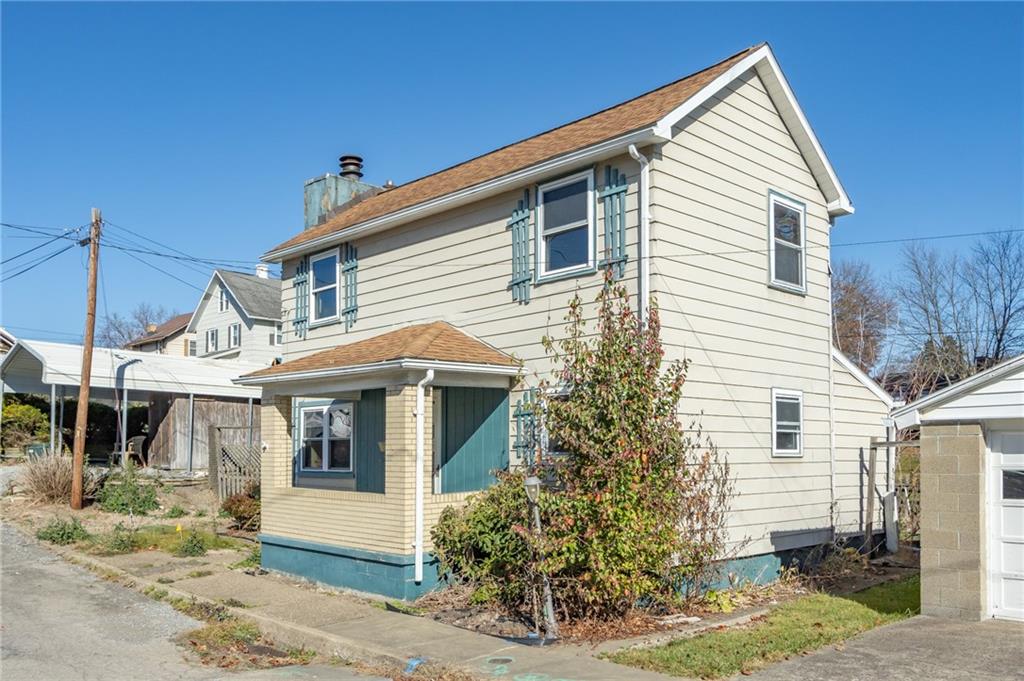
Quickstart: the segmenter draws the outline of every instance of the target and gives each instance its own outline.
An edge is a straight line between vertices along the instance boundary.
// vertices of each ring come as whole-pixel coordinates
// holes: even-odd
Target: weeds
[[[127,527],[123,523],[118,523],[113,530],[108,533],[99,536],[95,538],[96,542],[95,546],[99,553],[106,555],[117,555],[131,553],[139,549],[139,543],[137,534],[135,530]]]
[[[90,536],[77,518],[67,520],[55,518],[37,532],[36,537],[40,540],[59,545],[67,545],[86,540]]]
[[[111,476],[104,484],[97,497],[99,505],[104,511],[129,515],[143,515],[158,508],[156,487],[141,480],[135,466],[129,463],[122,471]]]
[[[207,545],[202,533],[198,532],[194,529],[191,529],[182,537],[180,542],[174,551],[174,555],[181,557],[193,557],[205,555],[207,552]]]
[[[164,517],[170,519],[174,519],[183,517],[187,515],[187,511],[178,505],[173,505],[164,515]]]
[[[261,567],[261,550],[260,546],[257,546],[252,549],[246,558],[229,566],[232,569],[248,569]]]

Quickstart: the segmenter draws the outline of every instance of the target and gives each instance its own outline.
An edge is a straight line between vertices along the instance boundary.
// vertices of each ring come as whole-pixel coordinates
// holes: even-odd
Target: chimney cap
[[[146,325],[145,329],[147,333],[153,333],[157,330],[158,326],[158,325],[154,323],[150,323]]]
[[[339,157],[340,173],[341,177],[351,180],[359,180],[363,175],[362,170],[363,164],[363,160],[361,156],[352,154],[346,154]]]
[[[256,265],[255,269],[255,273],[258,278],[269,279],[269,266],[261,263]]]

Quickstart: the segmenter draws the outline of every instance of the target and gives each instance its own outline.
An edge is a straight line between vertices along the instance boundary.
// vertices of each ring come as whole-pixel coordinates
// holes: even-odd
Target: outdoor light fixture
[[[524,486],[528,500],[532,504],[536,504],[538,501],[542,482],[537,476],[529,476],[524,481]]]

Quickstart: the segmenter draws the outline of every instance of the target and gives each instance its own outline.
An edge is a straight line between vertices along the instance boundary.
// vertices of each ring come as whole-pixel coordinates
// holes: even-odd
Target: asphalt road
[[[280,679],[360,679],[344,668],[324,667],[293,667],[237,673],[202,667],[188,661],[172,639],[179,633],[201,626],[199,622],[127,588],[104,581],[58,557],[10,525],[0,522],[0,677],[5,681],[139,681],[234,679],[240,681]]]

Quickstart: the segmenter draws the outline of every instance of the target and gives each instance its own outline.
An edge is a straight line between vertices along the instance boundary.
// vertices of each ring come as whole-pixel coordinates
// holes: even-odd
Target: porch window
[[[236,348],[240,346],[241,342],[241,323],[230,324],[228,328],[229,333],[228,344],[228,348]]]
[[[304,408],[301,413],[302,417],[301,467],[303,471],[320,471],[353,472],[352,450],[354,406],[352,402],[337,402],[329,405]]]
[[[338,312],[338,255],[337,250],[333,250],[310,258],[311,294],[311,322],[315,323],[337,318]]]
[[[582,272],[594,267],[595,222],[593,212],[593,174],[590,170],[538,187],[537,251],[538,265],[538,277]]]
[[[216,352],[218,348],[218,329],[210,329],[206,331],[205,341],[206,339],[205,352],[208,354],[212,352]]]
[[[772,389],[772,402],[773,456],[786,457],[798,457],[802,455],[802,393],[797,391],[789,391],[777,389]]]
[[[772,285],[794,291],[805,292],[805,232],[806,212],[804,204],[771,193],[769,197],[770,255],[770,281]]]

